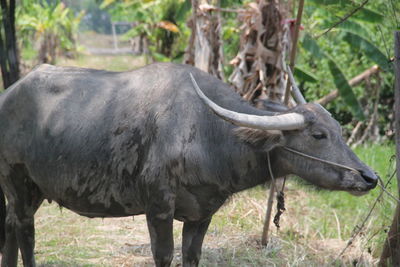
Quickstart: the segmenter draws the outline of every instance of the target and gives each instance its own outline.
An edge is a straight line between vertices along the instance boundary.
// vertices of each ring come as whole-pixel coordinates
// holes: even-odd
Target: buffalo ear
[[[284,138],[281,130],[262,130],[243,127],[239,127],[234,130],[235,134],[238,138],[260,150],[269,151],[278,146],[284,145]]]

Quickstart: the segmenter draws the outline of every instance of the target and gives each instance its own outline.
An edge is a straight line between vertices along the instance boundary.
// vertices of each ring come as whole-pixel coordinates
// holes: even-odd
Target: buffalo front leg
[[[149,195],[148,203],[146,209],[146,216],[151,242],[151,246],[154,260],[157,267],[166,267],[170,266],[172,261],[174,248],[173,235],[173,220],[175,205],[175,195],[168,186],[158,186],[160,187],[150,189],[149,192],[152,192],[151,198]]]
[[[211,217],[207,219],[202,221],[196,222],[185,222],[183,228],[182,252],[183,256],[183,267],[194,267],[198,266],[201,254],[201,250],[203,241],[209,225],[211,221]]]
[[[147,214],[146,213],[147,222],[151,240],[151,246],[154,260],[157,267],[167,267],[171,264],[173,256],[174,245],[173,238],[173,219],[171,215],[166,218],[161,218]]]
[[[158,183],[154,183],[145,190],[149,193],[146,197],[146,204],[145,213],[151,241],[151,247],[156,267],[166,267],[170,266],[173,258],[174,247],[173,234],[173,219],[175,211],[175,201],[176,197],[175,190],[175,180],[171,177],[167,179],[161,179]]]

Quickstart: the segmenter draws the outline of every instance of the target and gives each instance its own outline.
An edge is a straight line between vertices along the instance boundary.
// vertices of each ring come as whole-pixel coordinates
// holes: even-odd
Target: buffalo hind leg
[[[9,177],[3,180],[3,189],[8,201],[7,210],[5,230],[6,230],[6,237],[1,266],[13,267],[17,265],[18,247],[20,248],[24,267],[35,267],[34,252],[35,233],[34,226],[34,215],[43,200],[43,196],[39,189],[29,177],[26,168],[22,165],[18,165],[13,167]]]
[[[203,241],[209,225],[211,221],[211,217],[207,219],[202,221],[196,222],[185,222],[183,228],[182,246],[182,250],[183,258],[182,256],[183,263],[183,267],[194,267],[198,266],[201,254],[201,250]]]
[[[16,237],[15,232],[15,223],[13,219],[9,215],[6,217],[5,224],[5,242],[4,246],[2,250],[2,257],[1,266],[8,267],[12,267],[17,266],[18,250],[18,246]],[[9,210],[9,206],[7,206],[7,210]],[[6,214],[10,214],[9,212]]]
[[[0,252],[2,253],[5,243],[5,237],[6,239],[5,233],[6,215],[6,204],[5,197],[3,191],[0,186]]]
[[[16,236],[18,243],[19,248],[21,252],[24,267],[32,267],[36,266],[35,263],[34,255],[35,239],[34,216],[27,216],[23,218],[17,218]]]
[[[12,202],[11,201],[7,207],[6,230],[6,239],[2,261],[2,266],[12,267],[16,265],[18,254],[18,246],[21,252],[24,267],[32,267],[36,266],[34,256],[35,237],[34,220],[34,214],[43,200],[38,200],[40,201],[31,202],[32,206],[25,206],[28,204],[17,200],[18,204]]]

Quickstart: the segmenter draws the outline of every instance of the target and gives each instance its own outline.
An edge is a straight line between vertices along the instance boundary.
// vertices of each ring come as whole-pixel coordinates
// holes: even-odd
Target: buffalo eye
[[[326,134],[322,133],[317,133],[319,134],[312,134],[313,138],[317,139],[318,140],[324,139],[327,138]]]

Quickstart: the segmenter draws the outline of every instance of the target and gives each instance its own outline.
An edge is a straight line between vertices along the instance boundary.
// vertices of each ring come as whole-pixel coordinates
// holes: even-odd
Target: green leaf
[[[321,50],[319,46],[316,42],[309,34],[305,34],[303,39],[301,43],[302,47],[305,49],[314,56],[319,59],[326,57],[325,53]]]
[[[300,67],[299,66],[295,66],[294,73],[295,77],[301,81],[315,83],[318,81],[318,78],[314,75],[312,73],[308,72]]]
[[[191,1],[189,0],[185,0],[184,2],[180,4],[178,9],[177,12],[175,19],[178,21],[183,21],[185,18],[187,14],[191,9]]]
[[[367,37],[369,36],[368,30],[365,28],[360,24],[355,21],[349,20],[347,20],[343,22],[336,26],[336,28],[350,32],[352,32],[358,34],[362,36]],[[333,24],[332,22],[331,26]]]
[[[362,8],[356,13],[351,17],[353,18],[367,22],[376,23],[383,22],[383,21],[385,17],[384,15],[379,13],[376,11],[370,9],[364,8]]]
[[[101,3],[100,8],[103,9],[107,7],[117,1],[115,0],[105,0]]]
[[[339,91],[340,95],[343,100],[349,107],[354,116],[359,120],[364,120],[365,116],[359,103],[352,89],[340,68],[338,67],[333,59],[329,59],[328,62],[329,68],[334,82],[336,86]]]
[[[331,5],[339,6],[343,7],[351,5],[353,5],[352,1],[346,0],[309,0],[309,2],[314,4],[315,5],[319,6],[324,7]]]
[[[353,49],[358,50],[371,60],[381,67],[383,70],[387,71],[391,71],[391,66],[389,63],[389,59],[373,44],[369,41],[365,39],[357,34],[350,32],[345,32],[343,38],[352,48]]]
[[[314,56],[320,59],[326,58],[328,61],[329,69],[333,78],[333,81],[340,93],[340,95],[343,100],[349,107],[353,115],[359,120],[364,120],[365,118],[364,114],[360,105],[352,89],[340,68],[338,67],[333,59],[326,55],[326,53],[320,48],[318,44],[310,35],[306,34],[303,39],[302,43],[302,47],[312,54]]]
[[[169,62],[170,60],[170,58],[169,58],[164,55],[160,53],[154,52],[151,53],[151,54],[155,61],[160,62]]]

